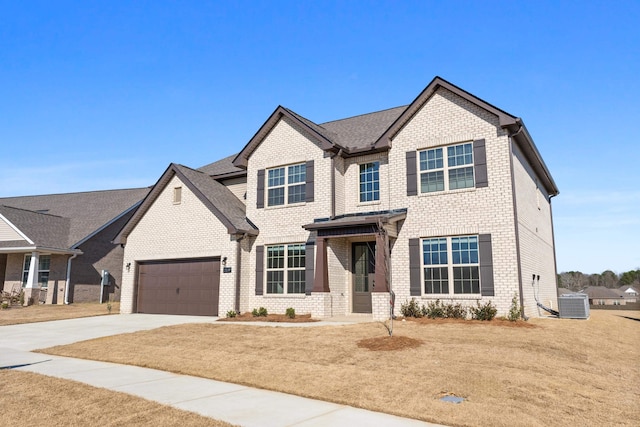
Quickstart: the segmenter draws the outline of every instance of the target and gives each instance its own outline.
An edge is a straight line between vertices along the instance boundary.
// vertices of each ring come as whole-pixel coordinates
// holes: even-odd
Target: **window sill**
[[[380,200],[377,200],[373,201],[363,202],[359,202],[358,201],[357,206],[363,206],[380,205],[381,203],[381,201]]]
[[[421,297],[422,300],[432,300],[439,299],[443,301],[448,300],[478,300],[482,298],[482,294],[423,294]]]
[[[288,204],[273,206],[266,206],[265,205],[264,210],[275,210],[295,207],[304,206],[308,203],[306,202],[300,202],[302,203]]]
[[[478,189],[475,187],[470,187],[468,188],[459,189],[453,190],[447,190],[431,192],[423,193],[422,192],[418,193],[419,198],[420,197],[431,197],[439,195],[446,195],[463,193],[470,192],[474,192]]]
[[[307,295],[303,293],[299,294],[269,294],[265,293],[261,296],[264,298],[269,298],[280,299],[285,298],[304,299]]]

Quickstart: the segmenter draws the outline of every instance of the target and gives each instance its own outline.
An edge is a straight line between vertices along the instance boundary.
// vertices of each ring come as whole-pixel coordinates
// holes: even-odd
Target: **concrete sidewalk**
[[[292,395],[247,387],[239,385],[138,367],[31,353],[30,350],[104,336],[126,333],[183,323],[212,323],[216,318],[181,316],[143,315],[129,315],[105,316],[0,327],[0,368],[9,368],[62,378],[133,395],[174,407],[243,426],[351,426],[356,425],[379,426],[435,426],[423,422]],[[317,322],[305,325],[317,327],[327,323]]]

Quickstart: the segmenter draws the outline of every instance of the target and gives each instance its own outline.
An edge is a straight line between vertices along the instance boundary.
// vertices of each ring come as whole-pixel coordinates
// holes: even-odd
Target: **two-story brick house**
[[[317,124],[285,108],[278,107],[239,154],[196,170],[171,164],[116,240],[125,246],[122,300],[122,312],[162,312],[222,315],[229,310],[245,311],[262,306],[273,312],[282,312],[289,307],[321,317],[370,312],[375,319],[389,317],[390,290],[395,293],[397,305],[414,297],[423,303],[437,299],[472,304],[491,300],[504,315],[516,293],[528,316],[540,315],[535,300],[557,308],[555,256],[550,198],[558,194],[557,187],[521,120],[437,77],[407,106],[321,124]]]

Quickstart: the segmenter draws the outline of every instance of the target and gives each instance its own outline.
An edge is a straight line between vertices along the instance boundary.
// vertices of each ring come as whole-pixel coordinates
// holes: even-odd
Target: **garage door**
[[[219,281],[220,277],[220,259],[215,259],[199,259],[177,260],[140,263],[138,270],[138,284],[137,313],[218,316]]]

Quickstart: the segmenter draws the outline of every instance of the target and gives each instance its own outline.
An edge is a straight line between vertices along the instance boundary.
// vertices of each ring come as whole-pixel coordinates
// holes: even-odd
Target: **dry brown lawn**
[[[194,426],[229,427],[231,424],[201,416],[197,414],[173,408],[126,394],[90,386],[77,382],[50,377],[27,372],[3,370],[0,373],[0,425],[9,427],[42,426],[145,426],[151,427],[172,425],[177,426]]]
[[[108,315],[107,304],[89,303],[75,303],[67,305],[53,305],[49,304],[39,305],[33,305],[25,307],[15,305],[5,309],[0,309],[0,326],[57,320],[104,315]],[[119,302],[113,302],[111,312],[114,314],[119,313]]]
[[[190,324],[103,338],[49,349],[46,353],[136,365],[275,390],[448,425],[534,426],[551,425],[579,426],[636,425],[640,415],[640,312],[601,311],[592,311],[590,320],[533,319],[524,327],[515,327],[507,322],[396,321],[393,339],[384,338],[387,329],[378,323],[302,328],[264,327],[228,324]],[[397,350],[373,351],[368,348],[374,343],[386,348],[384,341],[401,340],[411,345],[399,345]],[[466,399],[461,405],[439,401],[443,395],[455,395]]]

